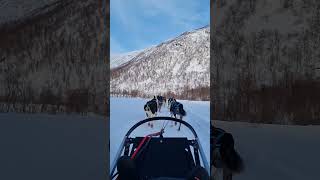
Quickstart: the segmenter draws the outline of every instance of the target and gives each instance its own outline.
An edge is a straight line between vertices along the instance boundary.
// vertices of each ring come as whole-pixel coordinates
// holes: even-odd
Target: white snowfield
[[[146,119],[146,116],[143,108],[146,102],[151,99],[135,98],[125,98],[111,97],[110,100],[110,169],[114,161],[116,154],[119,148],[120,144],[128,130],[135,124],[141,120]],[[210,106],[209,101],[203,101],[199,102],[193,101],[177,100],[182,103],[187,114],[183,119],[193,126],[199,138],[200,142],[202,146],[208,162],[210,162],[210,116]],[[168,123],[165,129],[164,137],[186,137],[189,139],[194,138],[190,130],[186,127],[182,125],[180,131],[177,130],[179,125],[174,126],[174,123],[167,121]],[[141,136],[143,137],[151,133],[158,132],[166,121],[155,121],[153,129],[146,124],[144,124],[139,127],[132,133],[130,137]],[[160,113],[156,116],[171,116],[167,108],[163,106]]]
[[[254,124],[239,122],[214,121],[215,126],[224,129],[233,134],[235,141],[235,145],[236,149],[243,158],[245,166],[245,171],[241,174],[234,176],[234,180],[313,180],[320,179],[319,163],[320,161],[320,126],[295,126],[281,125],[259,124]]]

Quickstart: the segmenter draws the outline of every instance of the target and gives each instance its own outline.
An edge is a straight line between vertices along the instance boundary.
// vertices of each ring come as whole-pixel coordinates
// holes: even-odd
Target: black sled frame
[[[196,132],[190,124],[182,120],[170,117],[154,117],[152,118],[145,119],[137,123],[128,131],[123,139],[112,165],[111,166],[110,179],[116,179],[116,174],[115,172],[118,159],[123,155],[132,157],[133,154],[136,154],[135,150],[139,149],[139,144],[146,137],[129,137],[134,130],[141,125],[152,121],[163,120],[174,121],[183,124],[191,131],[195,138],[190,140],[185,137],[163,137],[163,132],[162,130],[157,134],[150,136],[150,140],[146,146],[138,152],[139,156],[134,159],[140,177],[144,177],[144,179],[148,179],[165,177],[176,178],[184,178],[195,166],[203,166],[210,175],[210,171],[208,161],[205,156],[204,152],[199,140]],[[201,156],[202,165],[201,165],[200,161]]]

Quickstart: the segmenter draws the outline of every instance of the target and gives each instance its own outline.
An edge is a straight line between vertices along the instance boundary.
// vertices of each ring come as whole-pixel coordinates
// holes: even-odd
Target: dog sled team
[[[186,116],[186,112],[183,107],[183,104],[179,102],[175,99],[171,97],[167,99],[163,96],[158,95],[156,96],[155,96],[149,101],[144,105],[144,110],[146,113],[147,118],[149,118],[156,117],[158,112],[160,113],[162,107],[167,107],[170,112],[171,117],[179,118],[182,120],[183,117]],[[148,125],[149,126],[153,128],[153,123],[149,122]],[[180,122],[178,130],[180,130],[181,126],[181,124]],[[175,124],[176,125],[177,125],[176,121]]]

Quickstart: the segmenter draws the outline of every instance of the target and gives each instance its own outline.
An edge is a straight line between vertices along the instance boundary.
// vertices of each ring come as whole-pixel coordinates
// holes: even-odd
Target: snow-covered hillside
[[[138,51],[127,52],[129,53],[117,54],[111,54],[110,61],[110,68],[112,69],[124,64],[129,61],[133,59],[135,57],[141,52],[144,50],[136,50]]]
[[[124,65],[120,67],[111,70],[111,93],[120,93],[123,91],[138,91],[147,94],[152,94],[165,93],[170,91],[178,94],[188,88],[209,87],[210,80],[209,69],[209,60],[210,56],[209,52],[210,44],[210,28],[207,26],[196,30],[188,32],[186,32],[175,38],[162,43],[154,47],[144,50]]]
[[[148,100],[149,99],[137,98],[119,98],[111,97],[110,102],[110,167],[113,162],[118,149],[123,138],[126,132],[136,123],[141,120],[145,119],[146,117],[143,107]],[[184,119],[190,124],[191,124],[197,133],[201,142],[201,144],[205,152],[208,162],[210,158],[210,140],[209,142],[210,134],[210,106],[208,101],[188,101],[182,100],[179,102],[183,103],[185,111],[187,112],[187,116]],[[164,136],[180,137],[184,137],[193,138],[192,134],[187,128],[182,125],[181,127],[181,131],[177,131],[178,125],[171,127],[171,124],[169,123],[166,128]],[[141,126],[134,131],[132,135],[144,136],[151,133],[159,131],[164,122],[160,121],[154,123],[154,128],[147,127],[147,124]],[[162,108],[161,113],[157,116],[170,116],[167,108]]]
[[[320,138],[320,126],[297,126],[281,125],[259,124],[237,122],[213,121],[215,126],[224,129],[233,134],[235,141],[235,145],[236,149],[243,158],[245,167],[245,171],[241,174],[234,176],[233,180],[302,180],[310,180],[319,179],[320,145],[319,136]]]

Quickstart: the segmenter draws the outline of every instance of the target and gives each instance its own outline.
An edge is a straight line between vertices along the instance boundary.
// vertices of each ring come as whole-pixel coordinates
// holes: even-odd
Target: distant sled
[[[186,122],[179,119],[168,117],[155,117],[142,120],[133,126],[126,134],[119,148],[114,161],[111,167],[110,179],[113,180],[142,180],[140,179],[151,180],[170,179],[175,180],[194,179],[209,180],[209,174],[210,168],[197,134],[193,127]],[[172,121],[180,123],[187,127],[192,133],[194,137],[193,139],[188,139],[185,137],[165,137],[165,128],[169,121]],[[132,132],[141,125],[153,121],[164,121],[164,126],[157,132],[141,137],[130,137]]]

